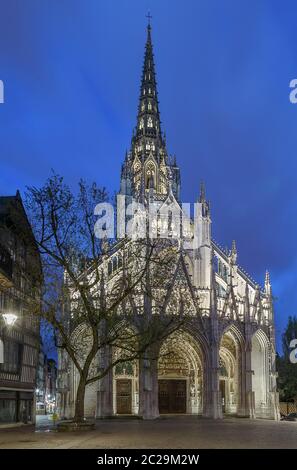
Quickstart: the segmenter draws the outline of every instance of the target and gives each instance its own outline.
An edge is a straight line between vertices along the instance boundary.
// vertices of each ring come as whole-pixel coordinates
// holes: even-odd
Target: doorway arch
[[[242,349],[243,339],[240,331],[233,325],[226,329],[221,337],[219,353],[219,382],[222,410],[226,414],[236,414],[238,411],[240,403],[240,395],[241,389],[240,382]]]
[[[268,408],[269,372],[269,342],[267,336],[261,329],[255,332],[252,338],[251,366],[252,370],[252,389],[254,396],[256,417],[260,417],[266,414],[267,406]]]
[[[160,349],[158,364],[159,407],[160,414],[174,413],[201,414],[203,409],[203,355],[198,341],[185,331],[180,331],[174,333],[164,341]]]

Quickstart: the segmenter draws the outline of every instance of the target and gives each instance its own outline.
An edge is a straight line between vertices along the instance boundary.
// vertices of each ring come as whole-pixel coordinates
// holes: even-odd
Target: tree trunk
[[[77,391],[75,405],[75,412],[74,421],[77,422],[82,422],[84,419],[84,405],[85,393],[87,376],[84,375],[86,374],[81,374]]]

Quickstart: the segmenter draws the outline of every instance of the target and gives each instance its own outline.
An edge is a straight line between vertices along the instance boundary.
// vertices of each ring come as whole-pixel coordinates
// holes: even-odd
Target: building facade
[[[40,302],[40,286],[41,272],[40,261],[33,234],[23,206],[20,195],[17,191],[16,196],[0,197],[0,423],[25,422],[23,423],[35,422],[35,394],[36,374],[40,341],[38,317],[32,316],[30,312],[31,301]]]
[[[274,318],[271,286],[268,271],[262,288],[237,264],[237,249],[234,241],[230,250],[224,250],[212,239],[210,206],[202,184],[196,207],[196,224],[190,222],[187,234],[183,235],[181,255],[176,270],[176,283],[172,296],[182,296],[189,318],[181,328],[159,345],[159,360],[149,364],[139,361],[115,367],[102,380],[87,387],[85,402],[85,411],[88,416],[104,417],[120,414],[136,414],[148,419],[156,418],[161,414],[192,414],[221,419],[226,414],[253,418],[257,417],[279,419],[278,396],[276,388]],[[176,161],[167,152],[165,136],[161,128],[154,59],[150,24],[148,24],[136,128],[133,133],[130,151],[126,154],[121,173],[120,195],[125,197],[126,205],[133,200],[142,204],[146,210],[153,201],[161,209],[165,207],[182,211],[180,196],[181,181],[179,168]],[[77,382],[77,374],[74,366],[64,353],[60,351],[58,371],[58,402],[59,412],[62,417],[73,417],[74,405]],[[104,261],[104,268],[110,281],[120,267],[124,248],[120,243],[110,258]],[[194,246],[184,243],[194,237],[198,243]],[[174,316],[174,303],[169,307]]]
[[[56,408],[56,392],[57,374],[57,370],[56,361],[50,358],[46,358],[46,366],[45,389],[45,395],[46,413],[50,414],[55,412]]]
[[[41,346],[39,353],[39,359],[37,369],[36,392],[36,414],[40,415],[51,414],[56,411],[56,393],[57,371],[56,361],[52,358],[48,358],[44,353]]]
[[[37,371],[36,376],[36,415],[46,415],[46,371],[47,367],[46,366],[46,355],[44,354],[42,340],[40,346],[38,357]]]

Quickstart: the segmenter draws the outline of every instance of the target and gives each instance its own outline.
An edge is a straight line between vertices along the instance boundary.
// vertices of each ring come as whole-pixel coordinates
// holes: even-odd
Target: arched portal
[[[260,417],[266,414],[268,403],[268,394],[269,386],[268,379],[269,375],[268,352],[268,340],[264,332],[259,330],[253,335],[252,340],[251,367],[253,372],[252,375],[252,390],[254,395],[255,405],[255,412],[257,417]]]
[[[219,382],[222,410],[226,414],[234,414],[238,411],[240,391],[240,366],[241,348],[239,336],[231,327],[223,335],[220,342],[219,359]]]
[[[138,372],[137,361],[125,361],[127,362],[122,362],[116,365],[113,370],[113,406],[114,414],[124,415],[127,414],[138,414],[139,401]]]
[[[203,399],[203,374],[202,353],[199,344],[187,333],[180,331],[171,335],[162,345],[160,351],[158,365],[159,410],[160,414],[171,414],[180,413],[197,414],[202,413]]]
[[[138,414],[139,406],[139,372],[138,361],[131,359],[134,350],[136,352],[137,332],[132,326],[127,326],[123,324],[122,328],[120,345],[112,349],[112,359],[114,366],[112,371],[113,405],[113,414],[122,415]]]

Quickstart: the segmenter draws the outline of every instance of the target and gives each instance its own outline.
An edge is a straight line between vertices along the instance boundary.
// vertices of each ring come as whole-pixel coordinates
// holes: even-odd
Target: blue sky
[[[297,216],[297,155],[297,106],[289,102],[289,81],[297,76],[297,32],[296,25],[297,5],[295,1],[253,0],[149,0],[86,0],[25,0],[0,0],[0,77],[5,87],[5,104],[0,105],[0,194],[14,194],[17,188],[24,192],[26,185],[42,185],[52,168],[65,176],[67,182],[74,188],[80,177],[108,187],[111,193],[119,187],[120,167],[135,123],[145,38],[146,14],[149,9],[152,15],[153,37],[162,123],[167,136],[168,150],[175,155],[181,168],[183,200],[190,202],[197,198],[200,179],[206,182],[207,194],[211,201],[214,238],[224,246],[236,238],[239,255],[237,261],[263,285],[265,269],[270,269],[275,298],[275,311],[278,342],[289,315],[297,314]]]

